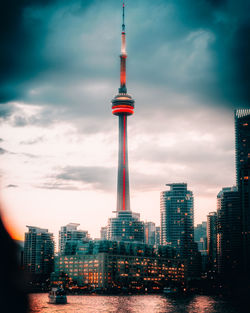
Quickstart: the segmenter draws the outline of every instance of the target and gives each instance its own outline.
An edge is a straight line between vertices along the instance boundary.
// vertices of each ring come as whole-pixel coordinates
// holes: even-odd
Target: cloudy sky
[[[4,216],[15,237],[22,238],[27,225],[44,227],[57,234],[60,227],[70,222],[79,222],[82,229],[88,229],[92,237],[98,237],[100,227],[105,225],[116,206],[116,185],[118,142],[118,120],[111,113],[110,101],[119,88],[119,60],[122,0],[28,0],[24,1],[12,0],[0,4],[0,124],[1,198]],[[127,53],[127,88],[136,100],[135,115],[129,118],[128,127],[131,206],[133,211],[141,213],[141,219],[159,223],[159,195],[168,182],[187,182],[195,197],[195,224],[205,220],[207,213],[216,209],[216,196],[221,187],[235,185],[233,109],[250,107],[250,1],[214,0],[127,0],[126,11]]]

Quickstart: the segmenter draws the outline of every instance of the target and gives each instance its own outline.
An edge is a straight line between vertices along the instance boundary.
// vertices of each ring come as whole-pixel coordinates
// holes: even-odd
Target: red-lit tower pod
[[[123,1],[123,20],[121,38],[121,44],[120,67],[120,86],[118,95],[116,95],[112,101],[112,114],[118,116],[119,120],[119,143],[118,166],[117,193],[117,212],[126,211],[130,211],[129,177],[128,165],[127,124],[127,116],[134,114],[134,101],[131,96],[127,94],[126,81],[126,61],[127,57],[126,48],[126,39],[124,17],[125,6]]]

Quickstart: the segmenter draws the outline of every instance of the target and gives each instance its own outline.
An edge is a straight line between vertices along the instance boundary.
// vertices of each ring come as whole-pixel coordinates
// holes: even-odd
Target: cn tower
[[[119,141],[118,164],[117,193],[117,211],[130,211],[129,179],[128,162],[128,156],[127,133],[127,117],[134,113],[134,101],[131,96],[127,94],[126,79],[126,58],[127,60],[126,46],[125,19],[125,5],[123,1],[122,16],[122,24],[121,43],[120,66],[120,87],[118,90],[118,95],[116,95],[112,101],[112,114],[118,116],[119,120]]]
[[[117,191],[117,198],[116,217],[112,218],[109,218],[108,225],[108,239],[117,241],[144,242],[144,223],[140,221],[140,215],[131,211],[130,206],[129,180],[128,161],[127,127],[127,117],[134,113],[134,101],[131,96],[127,93],[126,80],[126,61],[127,57],[126,48],[125,17],[125,5],[123,0],[122,13],[122,22],[121,43],[120,66],[120,86],[117,94],[112,101],[112,114],[118,116],[119,128],[119,141],[118,164]]]

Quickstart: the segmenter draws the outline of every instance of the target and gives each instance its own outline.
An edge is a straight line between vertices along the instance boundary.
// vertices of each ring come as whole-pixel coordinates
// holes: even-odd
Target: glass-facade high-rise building
[[[236,167],[236,180],[239,193],[240,197],[240,209],[238,215],[241,220],[242,248],[242,261],[243,275],[246,279],[246,280],[250,281],[250,109],[240,109],[235,111],[235,125]]]
[[[194,229],[194,239],[196,243],[197,241],[199,251],[202,253],[204,253],[207,249],[207,222],[202,222],[201,224],[197,224],[196,228],[195,226]]]
[[[232,281],[232,279],[237,279],[240,277],[242,257],[241,256],[241,222],[239,214],[240,203],[240,199],[239,194],[237,187],[233,186],[234,187],[227,187],[222,189],[217,196],[217,250],[218,268],[218,272],[221,277],[224,281]]]
[[[204,276],[207,271],[207,259],[208,261],[207,254],[207,222],[203,221],[201,224],[197,224],[194,228],[194,240],[196,244],[197,242],[198,248],[199,253],[200,251],[201,256],[202,268],[202,272]]]
[[[186,260],[188,267],[188,277],[195,277],[199,276],[201,267],[201,257],[198,251],[197,243],[194,242],[194,203],[192,191],[188,190],[186,183],[174,183],[166,185],[170,187],[170,190],[161,192],[160,201],[161,236],[161,244],[170,246],[177,250],[177,256]]]
[[[131,211],[119,211],[121,212],[117,212],[117,216],[113,218],[109,218],[108,223],[108,239],[111,240],[143,243],[144,241],[144,224],[141,220],[140,222],[140,217],[138,213],[135,213]]]
[[[155,245],[158,246],[160,245],[160,228],[161,230],[160,226],[156,226],[155,233]]]
[[[101,227],[100,234],[100,239],[103,240],[107,240],[108,238],[108,228],[106,225],[105,227]]]
[[[217,273],[217,213],[215,212],[210,212],[207,217],[207,244],[208,264],[208,274],[209,278],[214,278],[216,273]]]
[[[151,245],[155,245],[156,243],[156,228],[155,223],[151,222],[145,222],[144,225],[145,242],[145,243]]]
[[[194,216],[193,199],[193,195],[192,191],[187,190],[187,183],[175,183],[166,185],[170,187],[170,190],[161,192],[160,201],[160,208],[161,230],[161,245],[169,245],[177,249],[177,251],[180,256],[186,256],[188,249],[189,243],[193,242],[194,236]]]
[[[44,229],[36,227],[31,226],[27,226],[29,231],[25,233],[24,252],[24,267],[25,271],[32,273],[30,274],[38,275],[42,279],[48,278],[50,274],[53,270],[54,260],[54,245],[53,234],[48,232],[48,229]]]
[[[70,254],[70,250],[72,250],[72,254],[76,247],[78,242],[85,242],[89,240],[89,236],[88,231],[83,230],[79,230],[77,229],[80,224],[76,223],[69,223],[68,225],[62,226],[59,232],[59,252],[62,253]]]

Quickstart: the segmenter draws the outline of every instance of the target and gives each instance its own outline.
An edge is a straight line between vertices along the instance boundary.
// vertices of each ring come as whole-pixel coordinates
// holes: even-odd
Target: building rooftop
[[[186,191],[187,189],[187,183],[182,182],[180,183],[168,183],[165,185],[170,187],[170,191],[179,191],[181,190]]]
[[[49,229],[38,228],[40,227],[30,226],[26,225],[26,226],[29,230],[31,232],[41,233],[45,233],[46,232],[47,234],[48,230]]]
[[[238,118],[244,117],[250,115],[250,109],[237,109],[239,110],[235,110],[235,116]]]

